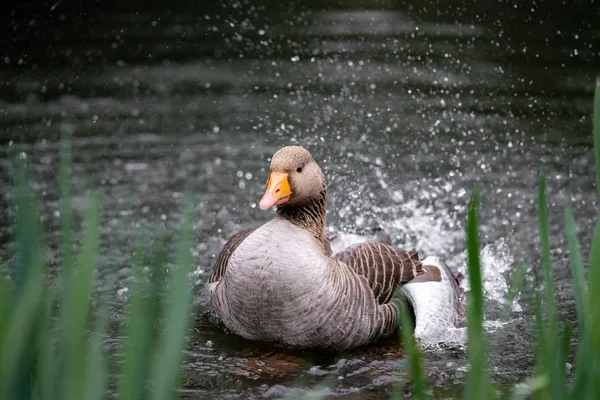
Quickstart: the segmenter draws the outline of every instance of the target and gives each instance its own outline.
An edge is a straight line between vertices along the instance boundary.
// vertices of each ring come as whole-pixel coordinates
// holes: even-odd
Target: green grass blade
[[[164,300],[164,293],[166,289],[165,284],[167,277],[167,253],[168,249],[166,232],[162,232],[159,236],[156,243],[153,244],[154,251],[153,256],[150,280],[151,287],[150,288],[152,295],[148,304],[149,315],[151,315],[152,320],[157,321],[162,314],[162,308]],[[154,327],[153,337],[156,338],[159,334],[158,324],[154,323]]]
[[[547,363],[548,351],[547,336],[544,325],[544,319],[542,305],[542,300],[540,294],[536,292],[535,297],[535,321],[536,355],[536,376],[540,377],[548,381],[548,385],[540,386],[537,390],[533,390],[534,399],[540,399],[546,397],[545,394],[549,393],[549,382],[550,378],[549,373],[549,369]]]
[[[588,351],[590,338],[589,337],[589,330],[587,330],[579,335],[576,353],[574,380],[572,387],[570,389],[570,394],[569,398],[580,399],[589,398],[590,395],[598,392],[592,388],[598,384],[593,381],[594,367],[594,363],[595,361],[593,355]]]
[[[180,376],[182,353],[185,343],[185,336],[188,328],[190,317],[192,281],[189,276],[192,269],[192,259],[190,251],[192,243],[192,208],[188,197],[186,202],[182,220],[181,232],[178,240],[176,264],[169,292],[165,318],[166,322],[162,345],[153,363],[152,380],[154,387],[152,399],[161,400],[173,398],[174,390]]]
[[[96,321],[95,327],[88,345],[87,356],[86,375],[84,379],[84,387],[83,392],[85,400],[100,400],[106,397],[108,379],[106,363],[104,352],[104,339],[106,335],[108,324],[110,307],[108,299],[103,299],[100,308]]]
[[[478,226],[477,216],[479,201],[479,193],[476,189],[472,196],[467,219],[466,230],[466,241],[468,256],[468,271],[471,290],[469,294],[467,313],[467,328],[468,336],[467,351],[470,367],[467,375],[465,391],[464,395],[465,399],[478,399],[491,398],[492,393],[485,358],[486,350],[483,326],[484,310],[484,304],[479,249]]]
[[[591,353],[587,355],[591,360],[591,371],[586,371],[589,373],[591,383],[589,386],[590,394],[595,394],[600,393],[600,307],[598,306],[600,303],[600,218],[595,229],[590,254],[588,274],[588,280],[589,308],[591,315],[591,325],[587,332],[591,345]],[[598,195],[597,203],[600,209],[600,76],[596,81],[594,104],[594,126],[593,130],[595,155],[596,175],[596,180]]]
[[[0,277],[0,345],[4,343],[7,331],[10,323],[11,317],[11,313],[14,306],[13,301],[13,296],[14,294],[4,277]]]
[[[594,382],[600,387],[600,361],[596,361],[600,356],[600,307],[598,306],[600,303],[600,218],[595,228],[590,254],[588,276],[589,309],[591,314],[591,325],[589,335],[591,342],[593,358],[596,366],[593,370],[595,374]],[[596,83],[594,102],[594,116],[593,131],[595,155],[596,175],[596,181],[598,193],[597,202],[600,208],[600,78],[597,78]]]
[[[546,181],[545,171],[541,171],[540,178],[538,200],[538,218],[542,251],[542,266],[544,274],[546,308],[547,322],[545,329],[542,331],[545,336],[544,356],[546,372],[549,374],[550,384],[550,390],[544,393],[551,398],[558,399],[564,399],[566,395],[564,369],[565,366],[560,364],[560,348],[558,340],[558,319],[555,302],[555,298],[550,255],[549,222],[547,214]]]
[[[39,222],[39,213],[34,196],[28,185],[28,173],[26,164],[22,160],[17,160],[15,164],[14,194],[16,213],[15,228],[16,255],[11,274],[16,284],[17,296],[20,290],[26,283],[31,274],[38,272],[35,268],[38,267],[41,259],[41,228]]]
[[[564,376],[566,373],[565,369],[569,354],[569,348],[572,335],[573,328],[572,324],[566,324],[564,328],[560,337],[559,348],[559,364],[561,368],[561,372]]]
[[[87,359],[86,374],[83,391],[86,400],[100,400],[105,398],[109,388],[108,371],[108,354],[105,353],[105,339],[108,334],[111,306],[112,302],[110,298],[114,292],[116,285],[116,276],[111,276],[106,284],[104,293],[100,295],[99,300],[98,312],[96,314],[94,328],[89,341]]]
[[[86,400],[100,400],[106,397],[108,377],[106,367],[106,362],[103,355],[104,339],[104,333],[105,329],[100,326],[106,325],[106,321],[98,324],[97,330],[92,333],[88,349],[86,370],[87,372],[84,383],[83,393]],[[108,319],[104,316],[99,316],[100,319],[104,320]]]
[[[425,400],[430,397],[426,394],[429,390],[427,381],[423,373],[422,355],[416,344],[413,334],[414,330],[414,326],[410,317],[408,308],[405,302],[401,300],[400,307],[401,335],[403,348],[405,353],[408,358],[410,364],[413,386],[413,394],[417,400]]]
[[[34,362],[32,351],[34,347],[29,345],[35,340],[36,328],[44,295],[45,283],[44,275],[40,273],[32,273],[24,285],[22,295],[13,310],[13,315],[7,330],[3,343],[0,343],[0,353],[2,357],[0,361],[0,398],[30,398],[29,394],[33,384],[32,377]]]
[[[587,289],[585,281],[583,264],[579,242],[577,236],[572,206],[570,204],[565,211],[566,231],[567,240],[569,251],[570,262],[574,285],[579,329],[580,333],[584,333],[588,328],[590,324],[589,305],[589,301]],[[580,345],[584,344],[580,342]]]
[[[539,181],[538,206],[538,217],[542,255],[542,266],[544,274],[545,286],[545,295],[548,323],[549,329],[556,333],[557,316],[556,313],[555,299],[550,256],[549,223],[547,213],[546,184],[546,172],[542,170]]]
[[[83,398],[83,385],[85,376],[86,360],[86,340],[90,307],[91,295],[93,287],[93,272],[97,262],[99,243],[100,239],[99,234],[100,216],[97,195],[92,195],[89,199],[89,204],[84,221],[84,232],[82,248],[78,258],[77,267],[67,272],[67,285],[63,293],[64,299],[63,306],[68,307],[67,312],[60,315],[64,318],[63,325],[66,329],[63,333],[63,349],[66,365],[66,380],[64,386],[64,398],[68,400],[77,400]]]
[[[153,328],[156,321],[156,315],[151,315],[148,305],[149,298],[159,295],[152,291],[150,285],[146,280],[144,274],[144,268],[148,261],[144,245],[147,241],[147,237],[142,235],[137,240],[134,252],[132,272],[134,280],[132,287],[128,310],[127,341],[125,345],[125,360],[123,364],[119,387],[120,398],[124,400],[142,398],[144,383],[148,377],[151,358],[153,354]]]
[[[571,394],[577,398],[584,398],[588,395],[591,394],[589,390],[592,379],[590,373],[594,371],[594,357],[590,356],[594,354],[593,341],[590,334],[592,327],[591,312],[592,304],[590,301],[585,281],[583,264],[580,247],[576,231],[572,207],[570,204],[565,211],[566,231],[567,241],[569,249],[569,255],[573,279],[577,309],[577,314],[579,333],[577,355],[575,369],[575,380]]]
[[[59,357],[56,346],[56,333],[51,324],[53,317],[53,311],[56,305],[57,297],[56,291],[51,288],[48,292],[48,297],[45,302],[40,320],[39,332],[37,336],[38,355],[39,359],[36,387],[35,393],[38,399],[53,399],[58,397],[57,386],[58,374],[57,367],[63,364]]]
[[[596,81],[595,93],[594,98],[594,106],[593,129],[594,144],[595,154],[596,176],[596,182],[598,194],[598,203],[600,206],[600,76]]]
[[[592,341],[592,347],[594,354],[600,354],[600,307],[598,306],[600,303],[600,220],[599,218],[595,228],[590,254],[588,274],[588,289],[590,317],[591,321],[590,332],[590,337]]]
[[[10,282],[8,276],[13,274],[7,268],[0,270],[0,348],[5,341],[6,335],[11,321],[12,311],[15,305],[14,302],[14,298],[15,294],[13,289],[10,285]],[[5,273],[7,276],[5,279]]]
[[[598,305],[600,301],[600,219],[596,225],[592,245],[588,273],[588,295],[589,299],[588,308],[590,311],[590,328],[586,331],[590,345],[589,353],[581,351],[585,357],[589,359],[590,370],[580,372],[589,376],[590,385],[589,390],[593,393],[600,393],[600,308]]]
[[[62,124],[61,127],[62,139],[61,137],[60,152],[59,182],[60,196],[59,206],[60,210],[60,241],[61,263],[63,271],[69,271],[73,264],[73,245],[74,241],[73,232],[72,197],[71,179],[72,157],[72,152],[71,148],[72,142],[72,129],[70,125]]]
[[[70,125],[64,122],[61,126],[60,156],[59,171],[59,189],[60,235],[59,247],[61,271],[61,290],[59,295],[60,303],[60,315],[61,331],[59,335],[61,339],[61,348],[59,352],[61,355],[61,368],[65,368],[70,352],[68,338],[70,328],[67,324],[69,318],[71,303],[68,295],[73,264],[73,249],[74,243],[73,226],[72,203],[71,173],[72,161],[71,142],[72,144],[72,130]],[[58,396],[66,395],[68,371],[64,371],[64,374],[61,376],[63,380],[59,383]]]
[[[0,329],[2,337],[0,344],[0,398],[30,398],[32,394],[35,369],[35,346],[30,345],[35,342],[39,318],[42,313],[42,300],[46,291],[45,278],[46,270],[42,257],[42,230],[35,198],[28,186],[26,166],[18,161],[16,167],[14,199],[16,211],[15,226],[16,254],[12,272],[16,285],[15,290],[2,290],[4,296],[12,296],[14,300],[9,300],[3,307],[7,308],[8,314],[2,318],[4,326]]]

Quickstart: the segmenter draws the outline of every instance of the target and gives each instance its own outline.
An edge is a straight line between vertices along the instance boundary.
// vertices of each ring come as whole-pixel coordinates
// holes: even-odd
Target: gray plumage
[[[466,329],[464,325],[464,294],[457,281],[445,262],[438,257],[430,256],[422,260],[424,270],[423,279],[417,278],[401,287],[402,294],[406,297],[413,307],[416,321],[414,335],[422,345],[427,346],[440,344],[449,345],[463,345],[466,341]],[[441,273],[441,280],[430,278],[431,273],[437,274]]]

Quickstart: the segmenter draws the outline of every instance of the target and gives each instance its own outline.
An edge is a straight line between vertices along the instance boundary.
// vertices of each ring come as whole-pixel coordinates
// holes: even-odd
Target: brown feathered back
[[[349,247],[343,251],[334,255],[334,257],[341,261],[357,273],[366,277],[372,290],[379,304],[389,303],[398,285],[405,283],[422,274],[423,270],[422,265],[417,252],[413,250],[410,252],[381,243],[373,242],[366,242]]]

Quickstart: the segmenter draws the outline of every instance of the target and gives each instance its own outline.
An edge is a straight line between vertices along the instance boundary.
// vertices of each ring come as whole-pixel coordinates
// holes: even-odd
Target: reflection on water
[[[268,159],[278,147],[288,144],[305,144],[321,164],[328,179],[328,227],[353,232],[378,225],[387,230],[395,244],[446,257],[451,268],[464,271],[463,223],[470,193],[477,184],[482,188],[481,225],[488,326],[494,377],[502,382],[520,381],[531,372],[533,354],[527,322],[517,308],[506,323],[498,320],[514,261],[524,259],[529,267],[530,286],[539,261],[535,210],[538,169],[548,169],[553,252],[561,311],[565,319],[575,319],[561,220],[566,203],[573,201],[586,260],[596,206],[591,131],[592,84],[599,62],[600,36],[585,20],[561,18],[551,9],[535,8],[540,17],[533,21],[527,8],[509,12],[501,5],[447,2],[448,13],[436,4],[349,2],[343,9],[332,2],[307,1],[304,6],[206,2],[186,9],[155,4],[143,12],[116,10],[96,13],[92,18],[64,11],[74,24],[58,23],[60,9],[38,25],[20,11],[3,26],[14,28],[0,75],[0,202],[6,207],[10,200],[10,155],[17,150],[30,161],[51,245],[49,261],[55,266],[58,218],[57,183],[58,136],[64,122],[74,129],[74,205],[77,215],[85,208],[85,188],[98,187],[102,195],[104,224],[99,291],[117,274],[120,300],[127,298],[131,238],[136,231],[160,225],[172,233],[177,227],[183,192],[188,184],[198,189],[195,257],[198,313],[188,355],[181,397],[279,397],[285,394],[388,395],[395,383],[407,379],[405,361],[395,338],[345,353],[297,352],[240,339],[215,325],[206,312],[207,297],[204,289],[214,258],[227,238],[242,228],[265,221],[273,215],[257,210],[267,173]],[[453,395],[466,371],[465,354],[459,350],[432,349],[426,353],[428,376],[439,395]],[[10,255],[10,209],[1,207],[0,241],[3,261]],[[565,13],[591,18],[597,9],[580,15],[576,9]]]

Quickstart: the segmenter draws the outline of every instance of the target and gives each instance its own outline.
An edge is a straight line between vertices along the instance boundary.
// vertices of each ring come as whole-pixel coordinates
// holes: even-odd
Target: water
[[[58,204],[57,182],[58,140],[63,123],[74,130],[73,178],[75,214],[81,217],[87,188],[99,188],[103,206],[103,238],[98,290],[116,274],[119,284],[117,299],[126,300],[132,236],[141,229],[176,231],[186,186],[197,188],[195,236],[197,312],[180,396],[184,398],[244,398],[279,397],[285,394],[316,394],[382,398],[407,377],[406,362],[395,338],[343,353],[297,351],[246,341],[223,331],[207,316],[205,286],[215,257],[226,239],[237,231],[273,217],[257,208],[267,177],[269,158],[282,145],[301,144],[309,148],[328,176],[328,222],[330,229],[354,232],[376,226],[386,228],[396,245],[419,249],[422,254],[443,256],[451,267],[464,273],[464,222],[471,191],[478,185],[482,191],[481,232],[492,376],[505,384],[523,380],[532,371],[533,349],[525,295],[515,305],[507,320],[500,320],[503,298],[516,261],[526,260],[530,288],[539,267],[536,209],[537,178],[540,168],[547,168],[554,269],[560,313],[564,321],[576,320],[564,234],[563,210],[572,200],[585,261],[588,256],[597,207],[591,132],[592,86],[600,64],[600,31],[590,23],[599,17],[594,4],[567,7],[477,2],[416,3],[352,1],[343,7],[332,1],[268,6],[261,2],[172,6],[126,4],[122,10],[91,12],[64,3],[17,10],[4,18],[6,54],[0,74],[0,160],[2,261],[10,256],[10,155],[17,150],[31,162],[34,188],[42,201],[51,265],[57,266]],[[455,396],[467,368],[463,350],[431,349],[425,354],[427,373],[437,395]]]

